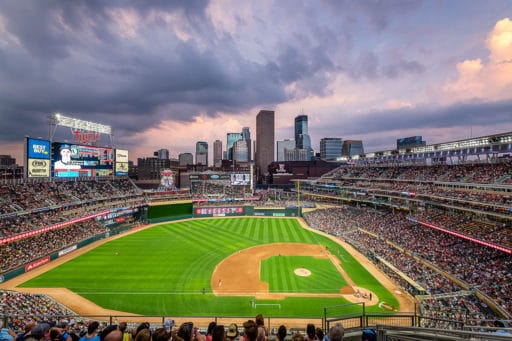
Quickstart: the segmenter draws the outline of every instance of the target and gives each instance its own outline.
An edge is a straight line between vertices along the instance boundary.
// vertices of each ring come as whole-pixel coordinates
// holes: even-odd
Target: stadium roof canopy
[[[396,162],[421,159],[451,157],[463,157],[471,155],[482,155],[497,154],[512,153],[512,132],[504,133],[455,141],[401,149],[397,149],[373,152],[355,156],[338,158],[337,161],[343,161],[358,160],[368,162],[394,161]]]

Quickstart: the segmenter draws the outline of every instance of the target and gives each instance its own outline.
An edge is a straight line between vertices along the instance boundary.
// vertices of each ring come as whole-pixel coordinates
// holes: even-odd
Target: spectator
[[[80,341],[100,341],[100,337],[98,336],[99,324],[97,321],[93,321],[91,322],[90,322],[87,328],[87,334],[80,338]]]
[[[344,329],[342,325],[338,323],[329,329],[329,341],[339,341],[343,340],[344,334]]]
[[[239,335],[238,328],[237,324],[233,323],[231,323],[228,327],[228,329],[226,333],[226,336],[229,341],[235,341],[238,337]]]

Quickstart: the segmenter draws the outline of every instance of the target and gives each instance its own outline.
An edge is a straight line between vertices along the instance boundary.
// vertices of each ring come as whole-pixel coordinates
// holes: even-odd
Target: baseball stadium
[[[187,172],[188,188],[175,188],[176,171],[162,170],[162,181],[157,189],[144,189],[128,176],[128,150],[26,138],[25,178],[3,180],[0,184],[0,268],[1,318],[6,327],[21,333],[29,322],[62,325],[82,333],[91,321],[100,321],[100,328],[125,322],[134,327],[147,321],[152,329],[178,326],[190,320],[206,335],[210,323],[227,326],[235,322],[242,333],[244,322],[260,315],[271,336],[283,325],[291,332],[306,333],[306,325],[313,324],[324,333],[335,324],[342,324],[346,339],[360,340],[363,330],[373,329],[380,340],[508,339],[493,332],[511,326],[512,300],[512,150],[512,132],[460,141],[366,154],[345,163],[315,179],[292,179],[290,187],[254,186],[251,173],[235,174],[228,172]],[[68,154],[78,167],[58,166]],[[77,136],[91,140],[91,134],[77,131]]]

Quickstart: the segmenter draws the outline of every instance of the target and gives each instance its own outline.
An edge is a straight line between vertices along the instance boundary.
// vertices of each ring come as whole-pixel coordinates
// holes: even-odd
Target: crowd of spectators
[[[102,224],[92,219],[87,221],[72,224],[68,226],[14,241],[0,245],[0,258],[2,261],[0,264],[0,274],[25,265],[35,260],[49,255],[54,252],[58,251],[75,244],[81,241],[100,234],[104,234],[107,230]]]
[[[338,322],[325,331],[312,323],[308,323],[302,328],[288,328],[284,325],[271,329],[265,325],[263,316],[259,313],[255,319],[246,320],[239,326],[234,322],[224,325],[213,321],[209,323],[207,328],[202,327],[193,322],[184,322],[177,326],[174,321],[168,319],[161,323],[141,322],[143,323],[111,321],[112,324],[92,320],[88,321],[75,315],[70,311],[62,308],[43,295],[36,295],[8,292],[0,292],[8,301],[10,310],[19,308],[20,314],[11,313],[5,329],[1,319],[2,341],[44,341],[48,340],[55,341],[185,341],[322,341],[342,341],[345,333],[343,325]],[[375,331],[368,329],[364,332],[375,335]],[[26,303],[20,301],[26,299]]]
[[[249,185],[233,185],[227,180],[209,180],[207,181],[192,181],[190,185],[190,189],[193,199],[224,198],[244,198],[254,196]]]
[[[330,177],[335,179],[348,178],[387,179],[450,182],[466,182],[484,184],[491,184],[496,183],[507,184],[512,183],[511,179],[512,175],[512,161],[507,160],[497,163],[471,163],[451,165],[426,165],[422,166],[414,165],[401,165],[391,166],[369,165],[363,167],[357,166],[341,166],[335,171],[329,173]]]
[[[128,179],[123,178],[115,179],[92,179],[88,181],[82,179],[78,180],[66,181],[55,179],[51,181],[33,182],[29,181],[15,184],[5,183],[0,183],[0,215],[18,212],[32,211],[38,209],[48,207],[73,205],[82,202],[92,200],[97,201],[101,199],[125,198],[132,195],[141,195],[141,191]]]
[[[146,200],[139,190],[127,179],[111,179],[99,181],[74,181],[40,182],[28,182],[20,184],[6,184],[0,185],[0,190],[3,194],[0,198],[0,239],[11,237],[34,230],[84,217],[104,211],[109,208],[129,205],[138,206],[145,204]]]
[[[24,324],[28,321],[34,321],[36,322],[48,320],[57,317],[75,316],[77,314],[66,307],[58,303],[44,294],[24,293],[7,290],[0,290],[0,312],[0,316],[9,316],[9,322],[10,328],[17,332],[21,332],[24,328]]]
[[[418,257],[449,273],[467,283],[470,288],[477,288],[490,297],[507,312],[512,312],[512,255],[481,245],[408,221],[405,212],[385,212],[374,210],[363,210],[355,208],[348,214],[344,213],[351,208],[339,208],[329,209],[322,213],[318,211],[304,214],[306,220],[312,225],[332,234],[339,235],[351,242],[364,253],[371,253],[381,257],[408,275],[430,292],[435,293],[456,291],[457,287],[448,279],[432,272],[424,263],[416,261],[413,256]],[[325,219],[329,216],[337,217],[335,219]],[[393,249],[388,243],[399,247]],[[409,251],[403,253],[398,248]],[[318,219],[324,226],[318,225]]]

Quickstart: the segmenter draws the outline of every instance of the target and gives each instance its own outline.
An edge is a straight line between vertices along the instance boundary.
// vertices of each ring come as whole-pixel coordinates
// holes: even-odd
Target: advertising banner
[[[34,139],[28,138],[27,141],[27,152],[28,158],[43,159],[50,159],[50,141],[44,140]]]
[[[27,163],[28,169],[28,177],[30,178],[45,177],[49,177],[50,175],[50,160],[29,158]]]
[[[48,256],[46,257],[41,259],[34,262],[30,264],[25,267],[25,271],[27,272],[31,270],[47,263],[50,262],[50,256]]]
[[[129,159],[128,154],[128,150],[116,149],[115,152],[115,158],[116,162],[123,162],[128,163]]]

